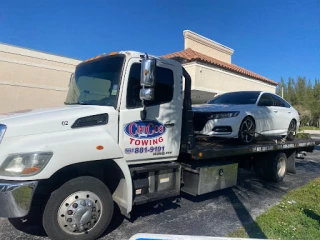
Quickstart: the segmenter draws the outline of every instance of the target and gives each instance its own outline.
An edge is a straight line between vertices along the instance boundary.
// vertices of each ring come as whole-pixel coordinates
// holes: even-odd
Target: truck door
[[[140,78],[141,64],[138,58],[133,58],[128,62],[127,67],[124,71],[124,81],[121,100],[119,127],[119,143],[127,161],[134,163],[143,162],[149,162],[171,160],[176,160],[180,150],[180,146],[182,115],[182,71],[181,66],[176,66],[159,61],[157,61],[156,74],[156,84],[154,100],[146,102],[147,118],[142,122],[140,113],[143,109],[141,101],[139,97],[140,85]]]

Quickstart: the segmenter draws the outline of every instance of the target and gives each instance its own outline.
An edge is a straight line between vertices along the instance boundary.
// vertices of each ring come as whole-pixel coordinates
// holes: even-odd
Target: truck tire
[[[90,240],[98,238],[106,229],[110,223],[113,213],[114,208],[113,201],[110,191],[104,183],[94,177],[84,176],[68,181],[52,193],[45,207],[42,220],[44,228],[50,239],[57,239],[71,240],[75,239],[80,240]]]
[[[277,153],[275,154],[270,154],[268,158],[264,159],[265,163],[264,165],[265,167],[264,171],[265,173],[264,175],[265,179],[272,181],[277,183],[283,181],[287,172],[287,165],[286,167],[287,158],[285,153]]]

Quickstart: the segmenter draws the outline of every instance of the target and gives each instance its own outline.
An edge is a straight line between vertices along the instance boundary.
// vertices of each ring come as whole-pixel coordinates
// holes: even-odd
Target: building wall
[[[184,30],[184,47],[185,49],[190,48],[205,55],[212,57],[224,62],[231,63],[231,57],[234,51],[234,50],[223,45],[198,34],[188,30]]]
[[[207,66],[202,64],[197,63],[193,63],[195,70],[197,78],[193,89],[203,91],[219,93],[244,90],[253,90],[266,91],[275,93],[277,87],[270,84],[265,83],[261,81],[242,76],[227,71],[223,69],[219,69],[218,67]]]
[[[197,78],[197,69],[195,64],[187,64],[183,65],[185,69],[189,74],[192,80],[191,85],[193,89],[196,83],[195,82]],[[183,82],[183,90],[184,88],[184,80]]]
[[[200,63],[193,62],[191,63],[187,63],[183,65],[190,75],[192,79],[192,102],[195,104],[200,104],[212,99],[217,94],[234,91],[253,90],[266,91],[275,93],[276,89],[276,86],[248,77],[217,67]],[[184,37],[184,49],[190,48],[203,54],[227,63],[231,63],[232,57],[234,50],[214,41],[189,30],[185,30],[183,33]]]
[[[0,44],[0,91],[1,95],[0,108],[0,113],[25,109],[56,106],[64,103],[66,96],[68,85],[71,73],[74,71],[75,67],[81,61],[63,57],[36,51],[8,45]]]
[[[261,82],[261,81],[238,75],[234,73],[215,67],[205,65],[198,63],[188,63],[183,65],[190,75],[192,79],[192,100],[193,104],[200,104],[212,99],[216,94],[220,94],[226,92],[252,90],[265,91],[275,93],[276,91],[276,86]]]

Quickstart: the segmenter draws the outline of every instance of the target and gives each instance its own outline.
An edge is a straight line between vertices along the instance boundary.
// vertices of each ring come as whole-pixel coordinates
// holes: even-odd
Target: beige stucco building
[[[74,71],[75,67],[81,61],[77,60],[41,52],[4,44],[0,44],[0,94],[1,98],[0,105],[0,113],[25,109],[54,106],[63,104],[66,96],[68,85],[71,73]]]
[[[46,107],[61,105],[64,103],[71,74],[80,60],[73,59],[46,53],[5,44],[0,44],[0,113],[33,108]],[[173,58],[183,63],[183,65],[192,77],[192,91],[193,103],[202,103],[210,99],[216,94],[230,91],[245,90],[260,90],[274,92],[278,83],[233,64],[232,63],[232,55],[234,50],[222,45],[188,30],[183,32],[184,36],[184,50],[163,56],[169,58]]]
[[[163,57],[176,59],[181,62],[192,78],[192,95],[193,103],[203,103],[208,100],[212,99],[214,95],[232,91],[247,90],[258,90],[271,92],[275,93],[278,83],[267,78],[238,66],[232,63],[232,56],[234,50],[200,35],[188,30],[183,31],[184,39],[184,50],[163,56]]]

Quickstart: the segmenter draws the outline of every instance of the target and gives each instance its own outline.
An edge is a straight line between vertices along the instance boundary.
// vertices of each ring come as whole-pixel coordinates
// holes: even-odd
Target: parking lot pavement
[[[128,239],[134,234],[143,232],[148,233],[194,235],[217,236],[223,236],[228,233],[235,230],[244,224],[254,222],[254,218],[279,202],[284,194],[293,189],[300,187],[315,178],[320,177],[320,151],[310,152],[304,160],[297,160],[297,174],[288,174],[283,182],[278,184],[266,182],[255,177],[254,173],[249,171],[241,170],[239,174],[238,186],[228,189],[219,191],[205,196],[197,197],[191,197],[184,194],[179,204],[167,203],[157,208],[151,205],[142,206],[135,208],[132,214],[132,218],[128,220],[118,215],[112,223],[111,228],[101,239],[121,240]],[[13,239],[48,239],[41,236],[43,233],[39,226],[25,223],[18,226],[24,231],[17,230],[5,219],[0,219],[0,240]]]
[[[309,133],[312,138],[319,141],[320,139],[320,130],[305,130],[302,132],[307,133]]]

